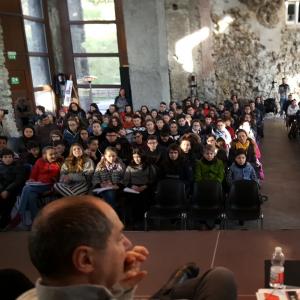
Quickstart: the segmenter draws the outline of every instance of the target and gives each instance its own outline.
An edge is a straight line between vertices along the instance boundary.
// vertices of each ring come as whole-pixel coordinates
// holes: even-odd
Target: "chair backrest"
[[[200,208],[221,208],[223,204],[223,196],[222,185],[220,182],[216,181],[207,180],[203,180],[194,184],[193,194],[192,199],[192,204]]]
[[[177,207],[182,206],[184,205],[186,201],[185,186],[183,182],[183,181],[176,179],[163,179],[158,183],[157,188],[156,199],[156,203],[161,206],[168,207]]]
[[[233,182],[231,187],[230,190],[228,198],[228,204],[230,208],[239,208],[241,209],[246,208],[244,209],[251,208],[259,208],[261,203],[260,204],[259,190],[258,185],[256,181],[244,180],[239,180],[234,182]]]

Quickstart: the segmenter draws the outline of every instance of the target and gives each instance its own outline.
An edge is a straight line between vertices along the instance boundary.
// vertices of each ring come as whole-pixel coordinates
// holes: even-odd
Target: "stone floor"
[[[263,210],[265,218],[264,229],[300,229],[300,144],[300,140],[289,140],[287,136],[287,132],[283,119],[267,119],[265,122],[265,137],[261,145],[265,175],[265,179],[262,185],[262,193],[268,196],[269,200],[263,205]]]

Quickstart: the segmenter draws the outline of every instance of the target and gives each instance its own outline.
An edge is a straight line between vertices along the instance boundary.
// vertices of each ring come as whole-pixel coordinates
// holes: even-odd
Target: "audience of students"
[[[39,198],[48,193],[54,193],[55,197],[71,195],[80,195],[94,192],[118,210],[121,206],[120,199],[125,199],[127,216],[131,225],[135,222],[140,224],[144,213],[151,203],[157,180],[168,178],[173,178],[184,182],[188,194],[192,192],[192,183],[204,180],[212,180],[220,182],[225,186],[236,180],[254,180],[259,183],[260,158],[259,139],[263,137],[263,113],[260,97],[241,108],[237,99],[217,105],[186,99],[182,106],[173,101],[168,105],[164,102],[160,103],[159,109],[150,109],[144,104],[139,111],[134,111],[127,101],[122,88],[114,106],[110,105],[106,114],[102,115],[96,103],[91,104],[87,113],[77,103],[71,102],[67,112],[61,108],[58,115],[59,122],[53,120],[43,107],[38,107],[32,120],[33,126],[29,125],[25,126],[18,144],[17,154],[7,148],[7,136],[0,136],[0,176],[7,174],[7,182],[16,176],[15,189],[5,190],[5,184],[0,185],[0,199],[8,197],[6,191],[10,197],[7,206],[0,202],[0,226],[5,226],[9,221],[9,213],[19,193],[20,199],[19,215],[24,215],[27,210],[33,219],[40,208]],[[22,165],[24,172],[14,173]],[[124,187],[130,188],[133,192],[123,191]]]

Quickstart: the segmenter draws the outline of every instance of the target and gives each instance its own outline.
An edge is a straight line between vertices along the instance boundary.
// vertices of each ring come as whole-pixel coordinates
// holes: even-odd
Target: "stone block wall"
[[[198,82],[198,96],[212,102],[221,102],[235,93],[242,99],[249,100],[260,94],[265,98],[275,96],[282,77],[286,77],[296,98],[300,90],[300,27],[286,25],[284,0],[165,0],[168,46],[169,67],[171,71],[172,99],[182,99],[189,95],[188,80],[190,73],[185,71],[182,65],[174,59],[174,49],[177,41],[205,27],[209,28],[209,35],[207,39],[199,43],[193,50],[194,73]],[[220,32],[220,23],[227,15],[233,20],[226,29]],[[271,89],[273,80],[277,82],[274,90]],[[207,19],[208,14],[211,20],[211,25]],[[206,2],[210,2],[208,6]]]
[[[12,104],[11,91],[10,86],[8,82],[9,78],[8,72],[5,66],[4,46],[2,26],[0,24],[0,109],[7,109],[9,112],[9,114],[5,116],[5,118],[3,122],[5,124],[3,124],[10,137],[17,137],[20,135],[17,129],[16,125],[14,112]]]

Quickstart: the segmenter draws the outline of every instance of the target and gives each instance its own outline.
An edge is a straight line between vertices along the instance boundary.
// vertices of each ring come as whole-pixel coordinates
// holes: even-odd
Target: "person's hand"
[[[68,183],[70,180],[69,176],[67,175],[63,175],[60,180],[60,181],[64,183]]]
[[[103,181],[101,184],[102,189],[103,188],[110,187],[112,186],[112,183],[109,181]]]
[[[140,187],[135,185],[132,185],[131,188],[136,191],[139,192],[140,192]]]
[[[135,247],[127,252],[127,253],[124,264],[124,278],[120,281],[120,285],[124,288],[127,289],[131,289],[135,287],[147,274],[147,271],[143,270],[141,270],[141,263],[147,260],[148,256],[149,256],[149,252],[146,247],[142,246],[135,246]]]
[[[5,190],[6,191],[2,191],[0,195],[2,199],[7,199],[9,194],[9,192]]]
[[[89,149],[87,149],[83,152],[87,155],[90,156],[91,152]]]

